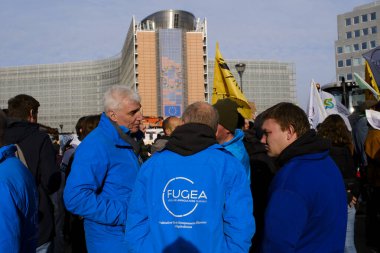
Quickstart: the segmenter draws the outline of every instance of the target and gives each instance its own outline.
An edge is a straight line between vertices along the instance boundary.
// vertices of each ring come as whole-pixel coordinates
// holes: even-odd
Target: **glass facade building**
[[[34,96],[40,103],[39,122],[57,129],[61,124],[63,132],[72,132],[78,119],[82,116],[103,112],[102,98],[105,91],[114,84],[124,84],[137,91],[142,99],[143,114],[147,116],[158,116],[181,115],[184,107],[193,102],[208,100],[207,73],[207,51],[206,20],[201,21],[188,12],[177,10],[168,10],[155,13],[147,17],[138,24],[133,16],[121,53],[117,56],[104,60],[70,63],[37,65],[0,68],[0,108],[7,108],[8,99],[18,94],[24,93]]]
[[[234,76],[238,84],[240,85],[240,81],[238,73],[234,66],[238,63],[245,63],[246,66],[242,76],[243,86],[243,91],[249,102],[253,102],[256,107],[256,114],[260,113],[272,106],[280,102],[288,102],[297,103],[296,94],[296,72],[294,63],[270,61],[238,60],[230,59],[224,59],[228,65],[231,72]],[[209,82],[211,87],[213,83],[213,78],[214,60],[209,60]]]
[[[103,94],[111,86],[117,84],[124,84],[137,91],[141,98],[142,108],[144,116],[165,117],[172,115],[180,116],[187,105],[197,101],[205,101],[210,102],[212,88],[209,84],[213,84],[213,61],[208,61],[207,53],[207,21],[196,18],[190,12],[175,10],[167,10],[154,13],[139,22],[132,18],[123,46],[119,55],[101,60],[70,63],[52,64],[10,67],[0,68],[0,108],[7,108],[8,99],[22,93],[31,95],[37,99],[41,105],[39,112],[39,123],[58,129],[63,125],[62,132],[74,132],[77,120],[84,115],[99,113],[103,111]],[[238,62],[244,62],[247,66],[243,75],[244,91],[249,101],[255,102],[258,113],[281,101],[287,101],[296,102],[295,77],[295,71],[294,64],[277,62],[261,61],[248,61],[228,60],[232,72],[237,79],[238,75],[233,66]]]
[[[59,125],[63,125],[62,131],[72,132],[78,119],[83,116],[103,112],[102,96],[107,88],[115,84],[119,83],[120,67],[120,58],[111,58],[98,61],[56,64],[38,65],[0,68],[0,108],[7,108],[7,100],[21,93],[30,95],[36,98],[40,103],[40,107],[38,117],[38,121],[43,124],[55,128],[59,129]]]
[[[143,111],[145,115],[166,117],[171,116],[180,116],[187,105],[197,101],[209,101],[208,89],[207,46],[207,23],[205,18],[203,21],[195,18],[193,14],[185,11],[173,10],[166,10],[157,12],[148,16],[139,23],[130,27],[123,49],[122,59],[129,57],[123,52],[133,52],[134,58],[124,62],[122,68],[134,69],[131,75],[126,75],[121,80],[122,83],[134,83],[142,99]],[[131,23],[135,24],[134,17]]]

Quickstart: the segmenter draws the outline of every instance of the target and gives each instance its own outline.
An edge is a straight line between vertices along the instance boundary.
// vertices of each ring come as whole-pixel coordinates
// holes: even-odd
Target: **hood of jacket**
[[[175,129],[170,137],[166,147],[169,150],[184,156],[188,156],[194,154],[203,150],[217,143],[216,139],[215,132],[212,128],[204,124],[194,123],[189,123],[179,126]]]
[[[230,140],[222,144],[220,144],[224,147],[231,145],[235,143],[243,140],[244,136],[244,132],[240,129],[236,129],[234,133],[234,137]]]
[[[20,121],[12,119],[9,119],[8,122],[5,137],[5,142],[8,144],[18,143],[34,133],[39,132],[39,125],[35,123],[31,123],[27,121]]]
[[[251,129],[244,131],[244,143],[246,147],[248,153],[251,155],[258,153],[266,153],[266,149],[265,146],[257,136],[255,129]]]
[[[314,129],[311,129],[303,135],[296,140],[282,151],[278,158],[276,160],[277,166],[281,167],[294,157],[310,154],[325,152],[330,150],[331,145],[329,141],[317,135]]]

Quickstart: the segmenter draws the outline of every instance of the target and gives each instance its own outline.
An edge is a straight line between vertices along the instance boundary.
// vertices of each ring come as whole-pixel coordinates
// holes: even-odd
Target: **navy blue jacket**
[[[328,142],[316,136],[314,131],[310,131],[286,148],[280,155],[278,160],[281,168],[272,181],[269,191],[269,201],[265,215],[264,240],[262,246],[262,252],[269,253],[285,253],[296,252],[301,253],[322,252],[326,253],[333,252],[344,252],[347,217],[347,204],[345,187],[341,173],[328,153]]]

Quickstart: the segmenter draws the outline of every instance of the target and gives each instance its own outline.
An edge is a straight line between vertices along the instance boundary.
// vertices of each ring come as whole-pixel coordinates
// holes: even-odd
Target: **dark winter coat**
[[[38,246],[43,244],[52,240],[54,235],[54,207],[48,195],[58,191],[60,184],[60,174],[55,159],[56,158],[53,146],[49,136],[45,133],[39,130],[39,125],[25,121],[19,121],[9,120],[5,135],[5,144],[18,144],[22,151],[28,166],[36,182],[39,198],[39,204],[38,209],[39,215],[39,225]]]

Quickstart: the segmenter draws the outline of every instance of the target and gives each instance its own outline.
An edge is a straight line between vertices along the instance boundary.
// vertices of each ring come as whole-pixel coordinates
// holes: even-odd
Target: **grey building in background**
[[[353,73],[357,73],[362,77],[364,77],[364,67],[365,61],[362,54],[380,45],[379,31],[378,30],[380,26],[380,0],[369,4],[359,6],[353,9],[354,10],[337,16],[338,40],[335,41],[336,78],[338,82],[344,77],[346,81],[353,81]]]
[[[8,99],[22,93],[30,95],[36,98],[41,103],[38,116],[38,121],[43,124],[59,129],[59,125],[63,125],[62,130],[68,132],[74,131],[74,127],[78,119],[85,115],[99,113],[103,111],[103,106],[102,97],[106,89],[112,85],[119,83],[120,58],[116,57],[103,60],[83,62],[39,65],[0,68],[0,108],[7,108],[7,103]]]
[[[101,60],[70,63],[9,67],[0,68],[0,108],[7,108],[7,101],[13,96],[23,93],[31,95],[37,99],[41,105],[39,112],[39,122],[50,127],[59,129],[62,124],[62,132],[73,132],[77,120],[82,116],[103,112],[103,103],[102,98],[105,91],[114,84],[125,84],[139,93],[142,99],[143,112],[144,116],[157,116],[180,115],[186,106],[196,101],[205,101],[210,102],[212,89],[214,65],[212,61],[208,61],[207,46],[207,19],[201,20],[189,12],[176,10],[158,11],[137,23],[133,17],[124,43],[120,53],[116,56]],[[270,61],[230,60],[228,63],[232,72],[239,82],[238,74],[234,68],[235,64],[242,61],[247,65],[243,76],[244,92],[250,102],[254,102],[259,113],[276,103],[284,101],[296,102],[295,71],[294,64]]]
[[[254,102],[258,113],[260,113],[266,109],[280,102],[288,102],[297,103],[296,94],[296,72],[294,63],[270,61],[240,60],[224,59],[228,65],[238,84],[240,85],[240,78],[234,66],[238,63],[245,63],[246,67],[242,77],[243,83],[243,91],[249,102]],[[209,60],[209,73],[210,95],[212,91],[213,83],[214,60]]]

